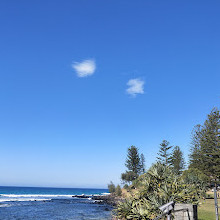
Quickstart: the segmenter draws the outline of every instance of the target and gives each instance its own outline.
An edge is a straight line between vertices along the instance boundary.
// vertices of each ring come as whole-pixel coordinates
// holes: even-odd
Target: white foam
[[[12,205],[8,204],[0,204],[0,207],[10,207]]]
[[[28,198],[21,199],[21,198],[14,199],[10,198],[12,199],[8,198],[9,199],[6,198],[4,199],[0,199],[0,202],[4,202],[19,201],[39,201],[52,200],[50,199],[42,199]]]
[[[0,198],[1,196],[8,197],[71,197],[75,195],[56,195],[50,194],[52,195],[48,194],[0,194]]]
[[[66,198],[64,199],[70,198],[73,196],[71,195],[52,195],[36,194],[18,194],[20,195],[14,194],[1,194],[0,197],[0,202],[19,201],[40,201],[62,198]]]

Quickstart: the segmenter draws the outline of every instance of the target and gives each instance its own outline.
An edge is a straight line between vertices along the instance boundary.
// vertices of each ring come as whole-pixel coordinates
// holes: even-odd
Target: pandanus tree
[[[120,203],[115,210],[115,214],[118,219],[152,219],[160,213],[159,207],[166,203],[171,201],[175,201],[179,203],[198,203],[199,199],[203,195],[202,189],[199,189],[197,184],[189,183],[185,181],[185,179],[175,173],[172,168],[161,163],[156,163],[144,174],[138,178],[139,182],[138,187],[135,194],[125,201]]]

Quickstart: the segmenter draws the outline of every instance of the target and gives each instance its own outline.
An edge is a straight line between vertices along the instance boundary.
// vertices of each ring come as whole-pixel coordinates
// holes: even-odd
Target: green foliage
[[[145,158],[143,154],[141,154],[140,157],[140,166],[141,170],[140,171],[142,174],[145,173]]]
[[[108,183],[108,189],[110,193],[115,193],[116,189],[116,188],[112,181],[111,181],[109,185]]]
[[[138,148],[134,147],[136,146],[132,146],[128,148],[127,156],[126,160],[125,165],[126,166],[128,170],[124,173],[121,174],[121,178],[123,182],[125,182],[129,183],[135,180],[139,175],[145,171],[145,159],[143,154],[141,154],[141,158],[139,155]]]
[[[198,188],[198,185],[193,183],[188,183],[180,176],[175,174],[172,168],[161,163],[157,163],[152,166],[145,174],[141,175],[137,180],[141,181],[137,190],[137,194],[124,202],[120,203],[115,211],[116,215],[119,219],[152,219],[160,213],[159,207],[162,205],[171,201],[175,201],[179,203],[192,203],[197,204],[200,198],[203,194],[203,189]]]
[[[203,171],[203,173],[210,177],[216,184],[217,180],[220,176],[220,113],[218,109],[214,108],[208,116],[203,126],[199,125],[198,125],[194,131],[192,139],[192,145],[190,157],[190,168],[197,168]]]
[[[185,167],[185,164],[182,151],[181,151],[179,146],[175,146],[175,148],[173,150],[171,157],[171,165],[174,171],[177,175],[180,175]]]
[[[138,150],[135,146],[132,146],[128,148],[127,158],[126,161],[125,165],[128,169],[128,171],[131,171],[135,173],[135,174],[139,174],[141,169],[140,164],[140,158]]]
[[[191,168],[198,168],[198,166],[200,166],[202,162],[201,157],[201,149],[200,140],[202,135],[201,124],[200,126],[199,124],[195,126],[192,132],[191,143],[191,148],[190,150],[191,152],[189,156],[189,163]]]
[[[138,178],[138,174],[137,174],[132,171],[126,171],[126,172],[121,174],[121,178],[123,182],[125,182],[129,183],[133,181]]]
[[[203,172],[196,168],[189,168],[189,169],[184,171],[181,177],[184,182],[188,184],[192,184],[198,187],[196,188],[203,192],[202,196],[205,197],[206,195],[204,194],[207,189],[208,185],[209,179]]]
[[[169,146],[169,142],[165,140],[164,139],[160,145],[160,149],[159,150],[157,159],[158,161],[159,162],[166,165],[166,166],[170,165],[171,161],[171,153],[170,155],[169,151],[172,147],[173,146]]]
[[[117,185],[115,192],[115,193],[117,196],[121,196],[122,195],[122,191],[120,185]]]
[[[128,184],[126,184],[122,187],[127,190],[129,189],[129,188]]]

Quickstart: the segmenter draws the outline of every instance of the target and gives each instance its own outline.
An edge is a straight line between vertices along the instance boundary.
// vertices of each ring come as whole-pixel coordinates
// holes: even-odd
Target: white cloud
[[[127,88],[126,92],[131,95],[135,97],[138,94],[144,94],[144,86],[145,82],[144,81],[137,78],[135,79],[131,79],[127,82],[127,86],[128,84],[129,88]]]
[[[76,71],[78,77],[84,77],[89,76],[94,74],[96,68],[96,64],[94,60],[90,59],[86,59],[88,60],[85,60],[81,62],[75,62],[72,64],[72,68]]]

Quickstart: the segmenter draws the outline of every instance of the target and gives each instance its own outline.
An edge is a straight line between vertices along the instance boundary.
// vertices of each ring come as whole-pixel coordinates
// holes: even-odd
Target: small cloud
[[[135,79],[131,79],[127,82],[127,86],[128,84],[129,88],[127,88],[126,92],[134,97],[138,94],[144,94],[144,86],[145,82],[144,81],[137,78]]]
[[[72,64],[72,68],[76,71],[78,77],[84,77],[89,76],[94,74],[96,68],[96,64],[94,60],[90,59],[86,59],[88,60],[85,60],[81,62],[75,62]]]

